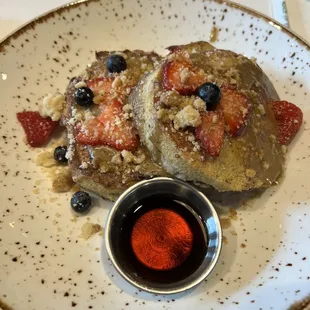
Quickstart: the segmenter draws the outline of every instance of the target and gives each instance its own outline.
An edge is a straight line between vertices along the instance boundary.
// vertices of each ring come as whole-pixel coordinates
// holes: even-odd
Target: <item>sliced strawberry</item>
[[[105,104],[110,104],[113,99],[114,94],[112,94],[112,84],[114,80],[114,78],[100,77],[102,78],[98,78],[91,80],[88,81],[87,85],[93,92],[95,96],[101,94],[102,96],[102,100],[100,101],[100,105]]]
[[[51,118],[44,118],[37,112],[27,111],[17,113],[17,117],[23,128],[25,132],[28,144],[33,147],[39,147],[44,145],[48,140],[53,131],[57,126],[59,122],[52,121]]]
[[[100,91],[104,91],[105,93],[109,93],[112,88],[112,84],[114,80],[114,78],[113,77],[107,78],[109,77],[102,77],[94,79],[88,81],[87,84],[88,87],[93,91],[94,95],[100,94],[99,93]]]
[[[274,112],[275,118],[277,122],[278,136],[279,142],[284,145],[288,145],[295,136],[299,130],[302,124],[303,120],[303,114],[300,108],[289,102],[285,101],[274,101],[270,104],[272,104],[272,108]]]
[[[224,119],[222,111],[209,111],[201,115],[202,118],[202,122],[200,126],[195,129],[196,137],[201,141],[203,147],[209,155],[214,156],[219,156],[221,150],[224,137]]]
[[[100,100],[100,105],[107,105],[112,103],[114,99],[121,101],[128,95],[127,91],[128,87],[130,90],[134,85],[128,81],[126,82],[126,86],[123,86],[122,82],[120,85],[115,88],[113,88],[113,83],[115,79],[114,77],[101,77],[91,80],[89,80],[87,84],[88,86],[93,92],[95,96],[100,94],[102,97],[101,102]]]
[[[249,112],[249,103],[248,99],[245,95],[234,88],[230,86],[222,86],[221,89],[221,99],[218,108],[222,110],[223,112],[226,126],[225,127],[226,131],[231,135],[235,137],[241,135],[247,123],[248,116]]]
[[[163,66],[163,78],[162,85],[165,90],[172,90],[174,89],[181,94],[186,95],[194,94],[199,86],[205,82],[206,82],[206,77],[203,71],[196,67],[192,65],[191,61],[183,55],[178,53],[176,57],[172,60],[167,60]]]
[[[122,107],[120,103],[115,99],[111,105],[106,106],[102,114],[97,118],[91,119],[87,121],[84,125],[78,128],[78,133],[76,139],[80,144],[97,145],[107,145],[112,147],[120,151],[123,150],[133,151],[137,148],[139,143],[138,138],[131,123],[123,118]]]
[[[116,124],[121,121],[122,116],[123,118],[122,111],[122,105],[116,100],[114,100],[113,103],[105,108],[103,113],[99,116],[99,121],[103,123],[103,124],[112,123],[110,124],[114,123]],[[118,119],[119,117],[119,121]]]

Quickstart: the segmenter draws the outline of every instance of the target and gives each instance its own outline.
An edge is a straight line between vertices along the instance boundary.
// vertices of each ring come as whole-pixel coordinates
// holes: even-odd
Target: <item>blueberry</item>
[[[119,73],[122,71],[126,70],[127,67],[125,58],[120,55],[110,55],[107,61],[107,68],[110,73],[114,73],[115,72]]]
[[[208,111],[211,111],[215,109],[221,98],[221,91],[219,87],[216,84],[208,82],[201,85],[198,89],[198,95],[204,102],[205,100],[206,106]]]
[[[54,158],[57,162],[62,163],[67,163],[68,161],[68,159],[66,157],[67,150],[67,146],[57,146],[59,147],[55,148],[54,153]]]
[[[92,203],[90,195],[87,193],[82,191],[78,191],[72,196],[71,201],[71,206],[74,211],[78,213],[84,213],[88,211],[91,207]]]
[[[94,96],[92,91],[90,88],[86,87],[81,87],[77,89],[74,94],[75,102],[79,105],[85,107],[92,105]]]

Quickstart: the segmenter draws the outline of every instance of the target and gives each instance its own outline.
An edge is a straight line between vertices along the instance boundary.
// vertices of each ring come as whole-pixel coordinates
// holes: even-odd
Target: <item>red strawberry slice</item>
[[[112,104],[108,106],[106,106],[102,114],[97,118],[88,120],[84,125],[78,127],[77,141],[81,144],[86,144],[95,146],[98,145],[107,145],[112,147],[119,151],[124,150],[132,151],[136,149],[139,143],[138,138],[131,123],[123,118],[122,107],[120,103],[115,99]]]
[[[100,94],[99,93],[99,91],[104,91],[105,93],[109,93],[112,88],[112,84],[114,80],[114,78],[102,77],[94,79],[88,81],[87,84],[88,87],[93,91],[94,95]]]
[[[249,112],[249,103],[248,99],[245,95],[234,88],[230,86],[222,86],[221,89],[221,99],[219,103],[218,109],[220,109],[223,111],[226,127],[225,125],[225,129],[228,133],[234,137],[240,136],[242,133],[247,123],[248,116]]]
[[[196,137],[201,141],[203,147],[209,155],[214,156],[219,156],[224,138],[224,119],[222,111],[209,111],[201,115],[202,119],[202,124],[195,129]]]
[[[95,96],[100,94],[101,92],[102,96],[102,99],[99,105],[104,104],[110,104],[112,100],[113,102],[112,88],[112,84],[114,80],[114,78],[100,77],[102,78],[98,78],[91,80],[87,81],[87,86],[92,90]]]
[[[289,102],[285,101],[274,101],[270,104],[272,104],[272,108],[274,112],[275,118],[277,122],[278,136],[279,142],[283,145],[288,145],[292,140],[295,136],[299,130],[302,124],[303,120],[303,114],[300,108]]]
[[[58,124],[58,122],[52,121],[51,118],[44,118],[38,113],[40,112],[27,111],[17,113],[17,117],[23,128],[25,132],[28,144],[33,147],[39,147],[44,145],[48,140],[50,136]]]
[[[201,72],[199,68],[193,66],[189,59],[181,54],[177,54],[174,60],[167,60],[163,67],[163,77],[162,86],[164,90],[172,90],[174,89],[181,94],[186,95],[194,94],[199,86],[205,82],[206,82],[206,78],[205,73]]]

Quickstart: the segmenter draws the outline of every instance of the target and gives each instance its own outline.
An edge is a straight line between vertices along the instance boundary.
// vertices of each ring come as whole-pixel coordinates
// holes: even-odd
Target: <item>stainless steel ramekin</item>
[[[170,294],[179,293],[191,289],[202,281],[209,275],[216,264],[220,254],[222,243],[222,232],[220,222],[217,213],[209,200],[198,190],[192,186],[182,181],[170,178],[160,177],[140,182],[131,187],[123,193],[115,203],[109,214],[105,228],[105,243],[107,251],[112,263],[123,278],[133,285],[144,291],[157,294]],[[132,207],[139,201],[152,195],[168,195],[174,199],[189,205],[198,216],[201,222],[201,226],[207,236],[207,250],[203,260],[194,272],[184,279],[171,283],[163,283],[151,282],[138,276],[138,271],[132,270],[128,273],[128,266],[124,267],[126,264],[126,257],[118,255],[117,246],[115,241],[122,229],[122,223]]]

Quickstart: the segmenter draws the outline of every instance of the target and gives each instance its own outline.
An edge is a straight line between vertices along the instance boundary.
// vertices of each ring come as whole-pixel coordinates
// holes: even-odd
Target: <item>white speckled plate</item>
[[[160,309],[187,309],[191,307],[198,309],[286,309],[293,303],[310,294],[310,182],[310,48],[307,44],[276,23],[244,8],[215,1],[187,0],[156,1],[128,0],[103,0],[70,5],[41,17],[22,28],[0,43],[0,89],[1,99],[0,122],[0,197],[1,201],[0,228],[0,303],[6,303],[15,310],[36,309]],[[97,235],[86,241],[80,238],[80,228],[87,219],[82,217],[73,222],[69,202],[70,194],[51,194],[49,181],[33,161],[38,151],[26,146],[23,140],[23,131],[16,119],[16,112],[26,109],[35,110],[41,97],[51,91],[64,91],[67,81],[93,60],[95,50],[137,48],[162,52],[165,46],[199,40],[207,40],[213,24],[220,29],[216,46],[255,57],[273,82],[282,99],[292,101],[302,108],[305,120],[303,128],[289,148],[287,170],[284,181],[276,188],[269,190],[251,206],[239,208],[229,227],[223,230],[228,242],[223,248],[219,262],[209,279],[190,292],[174,296],[154,296],[137,290],[126,283],[117,275],[104,254],[102,237]],[[110,203],[98,199],[89,217],[91,222],[104,224]]]

